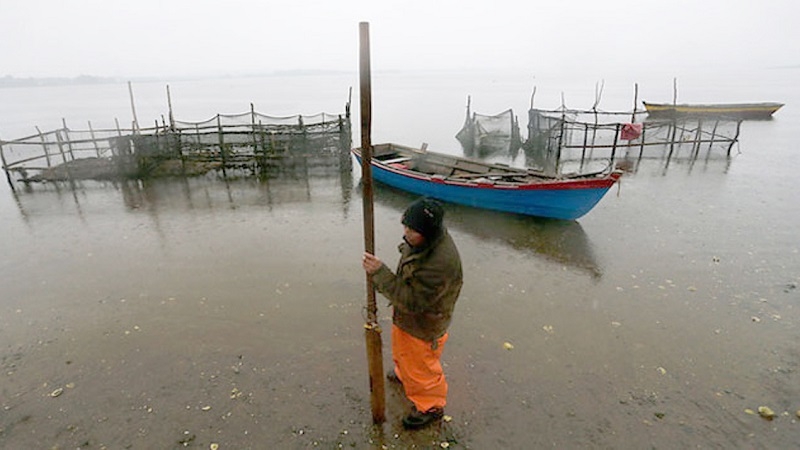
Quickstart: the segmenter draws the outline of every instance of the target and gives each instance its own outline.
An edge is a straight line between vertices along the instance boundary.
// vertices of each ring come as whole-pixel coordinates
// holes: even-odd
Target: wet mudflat
[[[138,183],[88,185],[79,190],[53,189],[3,196],[5,257],[2,263],[2,417],[0,443],[5,448],[215,448],[380,448],[691,447],[787,447],[796,441],[798,426],[798,272],[795,233],[780,223],[779,213],[744,214],[741,202],[757,205],[722,164],[709,164],[702,176],[676,165],[667,176],[653,175],[645,164],[579,222],[541,220],[447,205],[447,223],[462,253],[466,280],[444,358],[451,388],[446,422],[425,431],[404,432],[399,421],[408,408],[399,391],[387,383],[387,423],[376,428],[371,421],[363,330],[364,280],[358,259],[363,245],[358,170],[350,176],[225,181],[206,178]],[[379,255],[394,265],[402,210],[414,197],[379,186],[376,192],[376,244]],[[766,405],[778,414],[771,422],[751,413]],[[380,321],[389,330],[389,312],[381,298]],[[389,332],[384,333],[385,366],[389,367]],[[698,188],[705,194],[701,199],[686,197]]]
[[[463,257],[465,282],[443,358],[450,385],[448,421],[416,433],[403,430],[399,421],[408,408],[398,390],[387,384],[387,423],[376,428],[371,422],[363,323],[365,284],[359,258],[363,244],[358,169],[350,175],[283,176],[264,182],[207,178],[136,183],[49,187],[15,194],[0,182],[0,448],[477,448],[792,448],[800,431],[799,264],[797,232],[800,221],[793,184],[800,167],[794,148],[798,119],[794,82],[750,84],[765,90],[754,98],[779,98],[788,104],[773,121],[745,123],[734,157],[665,162],[657,158],[643,161],[586,216],[575,222],[541,220],[447,205],[445,218]],[[402,143],[451,142],[462,117],[459,108],[453,126],[431,119],[414,126],[408,112],[432,87],[391,87],[388,79],[381,105],[397,105],[380,113],[410,122],[377,121],[380,137],[403,135]],[[394,266],[401,232],[399,214],[414,197],[381,187],[376,188],[376,245],[379,256]],[[379,296],[385,364],[389,368],[388,310]],[[464,90],[457,85],[449,90],[460,108]],[[757,415],[762,405],[776,412],[771,421]],[[720,86],[721,100],[735,90]],[[494,83],[482,99],[497,94]]]

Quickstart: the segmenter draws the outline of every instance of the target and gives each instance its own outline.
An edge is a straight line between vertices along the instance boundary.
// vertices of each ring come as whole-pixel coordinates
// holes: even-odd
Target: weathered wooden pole
[[[94,131],[92,127],[91,121],[87,121],[90,134],[92,142],[95,148],[97,157],[101,157],[101,151],[98,144]]]
[[[610,159],[612,164],[614,163],[615,159],[618,141],[619,136],[621,128],[621,124],[620,123],[616,123],[615,128],[615,133],[612,148],[611,157]]]
[[[730,157],[731,152],[732,148],[737,141],[740,134],[741,124],[742,124],[742,120],[741,119],[737,121],[737,123],[735,135],[731,141],[729,146],[727,150],[727,157]]]
[[[135,106],[134,96],[131,82],[128,80],[128,87],[131,107],[133,120],[133,126],[132,126],[134,135],[138,131],[139,127]]]
[[[168,104],[169,122],[170,126],[169,124],[170,131],[174,131],[175,129],[174,117],[170,91],[169,85],[166,85],[166,91]]]
[[[4,152],[1,142],[0,145],[0,160],[2,163],[2,168],[5,173],[7,181],[12,191],[17,192],[11,178],[8,168],[7,162],[5,158]]]
[[[370,63],[369,22],[361,22],[359,26],[360,36],[360,103],[361,129],[361,158],[365,251],[374,254],[374,230],[373,193],[371,163],[372,152],[371,139],[371,84]],[[379,424],[385,422],[385,400],[383,372],[381,329],[377,321],[377,311],[376,294],[371,275],[367,275],[366,279],[367,295],[367,314],[365,326],[365,332],[373,424]]]
[[[51,166],[51,162],[50,155],[48,150],[46,138],[45,137],[38,126],[35,127],[42,143],[45,159],[46,157],[47,167],[50,168]]]
[[[702,140],[702,125],[703,123],[702,118],[698,118],[698,123],[696,132],[692,149],[692,160],[696,159],[699,153]]]
[[[75,160],[72,143],[71,139],[69,135],[69,130],[64,117],[62,120],[64,135],[67,145],[68,151],[70,155],[71,160]]]
[[[676,106],[677,104],[677,78],[673,78],[673,106]],[[676,112],[675,108],[673,111],[673,114],[677,113]]]

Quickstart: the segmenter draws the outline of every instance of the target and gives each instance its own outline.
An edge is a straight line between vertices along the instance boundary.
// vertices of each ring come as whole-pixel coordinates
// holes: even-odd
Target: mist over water
[[[0,446],[19,448],[95,446],[144,448],[186,445],[196,448],[262,448],[265,441],[279,448],[387,445],[390,449],[450,442],[450,448],[627,447],[788,448],[796,442],[800,353],[796,352],[800,271],[797,234],[800,218],[792,185],[799,166],[793,144],[800,119],[796,69],[777,69],[728,74],[678,74],[678,101],[696,103],[778,101],[786,104],[770,121],[745,122],[731,158],[680,159],[647,158],[577,223],[536,219],[446,205],[446,221],[464,261],[465,282],[443,359],[450,386],[447,413],[453,421],[419,433],[404,433],[398,423],[407,406],[399,393],[388,389],[387,425],[372,428],[363,334],[364,277],[359,258],[363,244],[359,170],[290,173],[264,181],[207,177],[123,183],[88,183],[76,190],[45,185],[15,192],[0,182],[0,245],[0,358],[3,382]],[[599,81],[604,80],[601,110],[631,110],[635,83],[639,83],[639,101],[672,102],[673,75],[591,77],[575,73],[545,74],[373,73],[373,143],[429,144],[431,151],[460,153],[455,135],[463,123],[468,94],[474,111],[491,114],[513,107],[523,131],[534,85],[536,106],[550,110],[561,106],[591,108]],[[353,145],[359,145],[357,79],[349,74],[180,81],[169,83],[176,120],[205,120],[219,113],[259,112],[276,116],[343,112],[352,85]],[[109,127],[132,120],[127,84],[0,89],[0,137],[8,140],[59,127],[63,117],[71,128]],[[376,253],[393,267],[401,235],[400,213],[415,197],[380,186],[376,187]],[[141,124],[167,116],[166,83],[133,83],[136,111]],[[779,415],[770,422],[746,411],[767,405]],[[390,313],[379,297],[381,324],[388,330]],[[389,361],[388,333],[384,333],[384,358]]]

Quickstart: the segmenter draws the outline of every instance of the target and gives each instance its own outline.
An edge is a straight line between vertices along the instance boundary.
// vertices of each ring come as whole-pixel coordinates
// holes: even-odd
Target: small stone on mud
[[[772,420],[775,416],[775,414],[769,407],[765,406],[762,406],[758,407],[758,412],[760,416],[767,420]]]
[[[50,396],[54,398],[60,396],[63,392],[63,388],[60,388],[56,389],[50,393]]]
[[[507,342],[506,341],[503,345],[504,349],[508,350],[512,350],[514,347],[511,343]]]

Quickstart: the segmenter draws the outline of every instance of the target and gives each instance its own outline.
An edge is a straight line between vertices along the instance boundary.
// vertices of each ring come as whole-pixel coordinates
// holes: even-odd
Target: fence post
[[[222,160],[223,172],[225,171],[225,167],[227,164],[227,158],[225,148],[223,133],[223,129],[221,123],[221,119],[219,114],[217,114],[216,119],[217,119],[217,123],[219,142],[220,149],[221,155]]]
[[[175,127],[171,98],[169,85],[166,85],[167,98],[168,102],[169,115],[170,129],[174,131]]]
[[[646,138],[647,123],[643,123],[641,139],[641,144],[640,142],[638,161],[640,162],[642,158],[644,146],[645,146]],[[638,167],[638,162],[637,165]]]
[[[65,153],[63,149],[63,141],[60,134],[60,130],[56,130],[55,133],[58,147],[64,164],[63,165],[65,169],[68,179],[72,182],[72,177],[68,162]]]
[[[743,120],[738,120],[737,123],[736,132],[734,138],[732,139],[727,151],[727,156],[730,157],[731,151],[734,144],[738,141],[738,137],[740,133],[740,129],[742,121]]]
[[[7,181],[12,190],[12,191],[16,191],[9,173],[8,168],[7,162],[5,158],[4,151],[1,141],[0,143],[0,161],[2,162],[3,170],[4,170]]]
[[[89,130],[90,132],[92,142],[95,148],[96,152],[98,158],[101,157],[101,151],[97,143],[97,141],[92,126],[91,121],[87,121]]]
[[[716,120],[714,126],[712,130],[711,136],[708,148],[708,152],[710,153],[716,137],[716,131],[720,120]]]
[[[698,127],[695,136],[695,142],[693,143],[692,154],[692,160],[696,159],[699,153],[702,140],[702,118],[698,118]]]
[[[259,159],[257,132],[255,116],[254,104],[250,103],[251,130],[251,134],[253,151],[253,156],[257,166],[262,163]],[[257,169],[257,167],[254,167],[254,173]]]
[[[45,157],[47,162],[47,167],[50,168],[51,166],[51,162],[49,153],[46,140],[44,135],[41,131],[37,125],[35,128],[37,131],[41,139]]]
[[[69,130],[67,126],[66,122],[64,118],[62,118],[62,122],[65,136],[68,150],[71,160],[75,160],[75,157],[73,151],[71,140],[69,136]]]
[[[613,165],[615,158],[619,135],[620,133],[621,123],[616,123],[615,128],[615,132],[611,156],[611,162]]]
[[[131,107],[133,119],[133,132],[135,135],[139,128],[137,115],[136,113],[134,97],[131,81],[128,81],[128,87]]]

